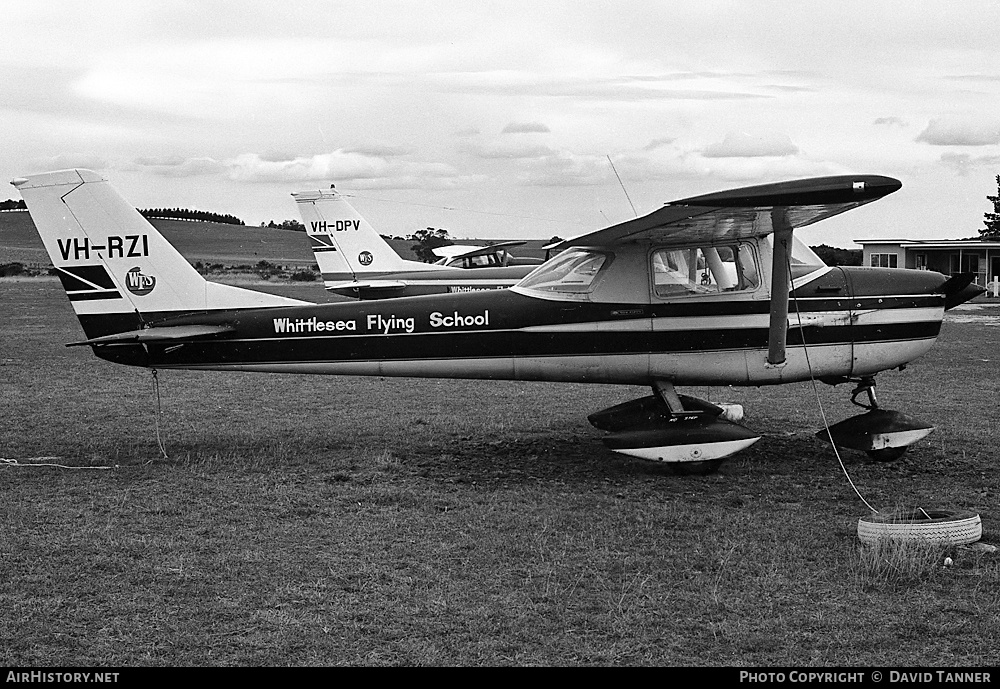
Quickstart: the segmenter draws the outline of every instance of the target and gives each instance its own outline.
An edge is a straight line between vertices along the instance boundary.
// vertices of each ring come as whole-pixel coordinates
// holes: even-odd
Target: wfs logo
[[[139,296],[143,296],[150,293],[154,288],[156,281],[155,277],[142,274],[140,267],[134,267],[127,272],[125,276],[125,287],[132,293]]]
[[[371,265],[373,261],[373,254],[367,251],[365,251],[360,253],[358,259],[361,265],[366,266]]]

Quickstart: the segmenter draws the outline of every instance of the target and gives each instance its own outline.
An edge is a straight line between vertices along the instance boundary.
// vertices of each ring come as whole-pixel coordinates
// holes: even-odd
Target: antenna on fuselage
[[[634,213],[635,217],[639,217],[634,206],[614,165],[610,155],[608,155],[607,158],[615,175],[618,180],[621,187]]]

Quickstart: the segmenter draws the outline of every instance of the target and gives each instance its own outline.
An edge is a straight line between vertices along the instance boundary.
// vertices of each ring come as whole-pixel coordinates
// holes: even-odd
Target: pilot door
[[[755,339],[760,337],[757,326],[766,319],[767,297],[755,243],[751,241],[734,241],[724,244],[654,248],[649,255],[652,297],[652,329],[655,346],[650,363],[654,375],[682,384],[732,384],[736,381],[749,382],[747,351],[755,346]]]

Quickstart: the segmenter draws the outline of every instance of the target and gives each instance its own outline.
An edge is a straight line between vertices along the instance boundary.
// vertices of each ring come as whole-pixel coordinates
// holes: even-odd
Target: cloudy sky
[[[298,217],[290,192],[336,184],[383,234],[406,234],[428,226],[448,229],[454,237],[541,238],[578,234],[650,212],[669,200],[739,186],[829,174],[867,173],[897,176],[904,188],[885,200],[802,231],[805,241],[851,247],[853,239],[879,237],[935,238],[977,236],[1000,170],[1000,52],[996,48],[1000,0],[682,0],[658,2],[516,0],[461,2],[242,0],[160,0],[156,3],[49,0],[4,4],[0,60],[0,168],[5,180],[49,169],[85,167],[101,171],[137,207],[178,206],[235,214],[250,224]],[[12,187],[0,199],[19,197]]]

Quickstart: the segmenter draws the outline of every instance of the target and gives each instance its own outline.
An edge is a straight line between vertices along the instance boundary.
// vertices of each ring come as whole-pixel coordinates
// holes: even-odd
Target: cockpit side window
[[[826,267],[826,265],[823,261],[811,248],[801,241],[798,237],[793,235],[792,242],[792,249],[790,257],[790,262],[791,278],[796,279]],[[768,249],[773,251],[773,234],[765,239]]]
[[[524,288],[549,292],[578,294],[590,292],[596,285],[596,281],[603,268],[610,263],[611,255],[607,253],[580,249],[570,249],[541,266],[523,279],[517,286]]]
[[[702,247],[668,248],[655,250],[651,257],[653,288],[657,297],[666,298],[678,296],[754,290],[760,285],[759,268],[752,245],[750,243]]]

